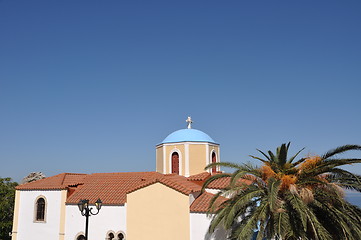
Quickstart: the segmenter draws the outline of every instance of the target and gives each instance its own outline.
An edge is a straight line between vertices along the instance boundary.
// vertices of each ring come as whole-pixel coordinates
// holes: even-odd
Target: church
[[[212,174],[216,174],[220,170],[214,167],[205,172],[204,167],[211,163],[220,161],[220,145],[204,132],[192,128],[192,119],[187,117],[188,128],[178,130],[170,134],[160,143],[156,147],[156,171],[150,172],[126,172],[85,174],[79,173],[63,173],[36,181],[20,185],[16,189],[16,195],[12,235],[12,240],[83,240],[87,234],[89,240],[217,240],[226,238],[226,232],[219,228],[213,233],[208,233],[208,228],[211,218],[206,213],[211,199],[220,189],[226,186],[227,182],[223,179],[212,182],[205,191],[201,192],[202,185]],[[81,211],[86,203],[92,211],[89,218],[84,217]]]

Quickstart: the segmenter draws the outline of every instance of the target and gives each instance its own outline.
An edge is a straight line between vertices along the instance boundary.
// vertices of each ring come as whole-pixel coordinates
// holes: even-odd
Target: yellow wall
[[[156,183],[149,186],[138,190],[127,195],[127,240],[190,240],[190,224],[189,201],[189,197],[160,183]]]
[[[163,146],[159,147],[157,147],[156,150],[156,171],[160,173],[163,173]]]
[[[14,215],[13,221],[12,236],[12,240],[16,240],[17,239],[18,223],[19,215],[20,197],[20,191],[16,190],[15,198]]]
[[[208,153],[210,157],[212,152],[214,149],[214,153],[215,152],[217,156],[217,161],[219,157],[219,147],[216,145],[210,145],[209,148],[209,153]]]
[[[183,165],[181,166],[180,164],[180,168],[181,172],[180,171],[179,175],[185,175],[185,149],[184,144],[177,144],[175,145],[168,145],[163,147],[165,147],[166,155],[166,173],[171,173],[170,168],[171,153],[176,149],[181,153],[180,156],[179,155],[181,162],[179,163]]]
[[[220,146],[214,145],[210,145],[209,148],[208,157],[209,155],[209,160],[210,162],[208,163],[212,163],[212,158],[211,158],[213,150],[215,152],[216,156],[217,162],[220,162],[219,147]],[[219,167],[217,167],[217,171],[219,171]]]
[[[204,172],[204,169],[206,165],[206,156],[207,158],[206,145],[204,144],[190,144],[189,147],[189,159],[190,171],[190,175],[198,174],[199,173]]]

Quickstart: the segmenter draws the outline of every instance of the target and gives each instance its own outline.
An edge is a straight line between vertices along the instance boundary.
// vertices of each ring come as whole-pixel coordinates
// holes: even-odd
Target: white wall
[[[126,206],[102,206],[99,214],[89,217],[89,225],[88,240],[102,240],[106,239],[106,235],[108,231],[112,230],[115,234],[120,231],[126,233]],[[85,233],[85,222],[86,218],[82,216],[79,210],[77,205],[67,205],[66,210],[65,240],[75,240],[78,233]],[[93,206],[94,209],[96,213],[96,210],[95,206]]]
[[[55,191],[26,191],[22,190],[20,193],[20,197],[19,216],[17,240],[29,240],[52,239],[56,240],[59,239],[60,220],[61,194],[61,190]],[[35,222],[35,211],[36,201],[39,196],[43,196],[46,201],[45,222]]]
[[[216,229],[214,233],[209,234],[208,231],[209,226],[211,221],[211,218],[206,216],[208,215],[204,213],[191,213],[190,215],[190,219],[191,233],[190,240],[222,240],[227,239],[227,232],[222,229]]]

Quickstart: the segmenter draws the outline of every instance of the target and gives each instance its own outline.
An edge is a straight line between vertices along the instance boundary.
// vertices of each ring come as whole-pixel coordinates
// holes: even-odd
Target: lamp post
[[[99,212],[102,206],[102,202],[99,198],[95,203],[95,206],[98,212],[94,213],[92,211],[93,208],[89,207],[89,200],[87,199],[81,199],[78,203],[78,207],[81,213],[81,215],[86,217],[85,235],[85,240],[88,240],[88,230],[89,216],[92,215],[97,215]]]

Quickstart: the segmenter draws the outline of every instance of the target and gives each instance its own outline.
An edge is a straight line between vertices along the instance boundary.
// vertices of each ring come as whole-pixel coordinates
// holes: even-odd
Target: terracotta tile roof
[[[188,177],[188,180],[191,181],[203,181],[207,179],[207,178],[211,176],[211,174],[207,172],[204,172],[194,175]]]
[[[206,172],[191,176],[187,178],[176,174],[163,174],[156,172],[123,172],[119,173],[104,173],[84,174],[64,173],[36,181],[18,186],[17,190],[42,190],[69,189],[67,204],[74,204],[78,203],[80,199],[89,199],[92,204],[99,198],[106,204],[111,205],[117,205],[126,203],[126,198],[127,194],[148,186],[158,182],[167,186],[175,190],[187,195],[194,192],[200,192],[203,182],[211,175]],[[195,211],[205,212],[205,203],[209,203],[211,194],[209,193],[204,193],[194,201],[191,208]],[[220,189],[226,187],[229,183],[229,178],[218,179],[211,183],[208,188],[213,189]]]
[[[227,187],[230,183],[230,177],[227,177],[223,178],[219,178],[210,183],[207,187],[207,188],[212,189],[222,189]],[[244,183],[249,185],[251,182],[250,180],[240,179],[237,181],[240,183]]]
[[[228,178],[219,178],[210,183],[207,187],[207,188],[214,189],[222,189],[228,186],[230,182],[231,177],[226,177]]]
[[[78,189],[67,199],[67,203],[72,204],[78,203],[80,199],[88,198],[91,203],[95,202],[99,197],[104,204],[115,205],[126,203],[126,195],[137,190],[158,182],[176,190],[184,194],[189,194],[192,192],[196,192],[201,190],[200,186],[189,181],[185,177],[174,174],[165,175],[157,172],[124,172],[120,173],[97,173],[89,175],[84,179],[84,185]]]
[[[178,191],[182,192],[186,194],[191,194],[189,193],[201,191],[201,186],[190,181],[188,181],[188,179],[186,177],[175,174],[171,174],[167,175],[164,175],[164,178],[160,179],[160,182]]]
[[[131,189],[135,188],[140,185],[147,184],[155,178],[161,174],[154,172],[147,172],[129,173],[125,172],[123,173],[97,173],[91,174],[86,177],[84,181],[84,185],[78,189],[67,199],[67,203],[71,203],[75,204],[79,202],[80,199],[88,199],[91,203],[95,202],[99,197],[104,204],[124,204],[126,201],[126,193]]]
[[[194,200],[190,207],[190,211],[193,212],[203,213],[207,212],[210,206],[211,199],[216,195],[207,192],[203,192],[201,195]],[[220,196],[217,201],[217,202],[215,203],[220,204],[228,199],[227,198]]]
[[[49,177],[32,182],[23,184],[16,187],[17,190],[35,190],[39,189],[50,190],[61,189],[65,189],[70,186],[75,186],[80,185],[84,183],[84,178],[88,175],[84,174],[64,173],[63,173],[50,177]]]

